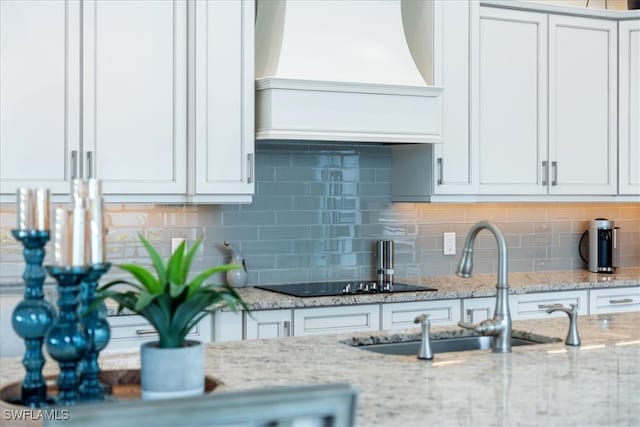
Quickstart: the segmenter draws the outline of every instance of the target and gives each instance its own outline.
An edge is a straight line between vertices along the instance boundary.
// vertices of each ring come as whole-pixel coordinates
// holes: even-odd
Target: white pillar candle
[[[87,258],[89,246],[88,238],[89,238],[87,218],[87,209],[76,205],[73,210],[72,221],[71,264],[73,266],[85,266],[89,263]]]
[[[49,207],[50,193],[49,189],[41,188],[35,190],[35,207],[34,214],[33,225],[36,230],[42,231],[46,231],[50,229],[49,216]]]
[[[29,188],[18,188],[16,195],[17,198],[16,203],[16,225],[18,230],[28,230],[33,228],[33,191]]]
[[[54,223],[54,260],[56,265],[61,266],[66,266],[70,265],[71,256],[70,252],[71,248],[70,235],[70,217],[71,211],[63,207],[55,208]]]
[[[90,179],[88,183],[89,205],[90,237],[90,258],[91,264],[101,264],[105,262],[105,233],[103,211],[104,213],[101,185],[101,181],[96,179]]]
[[[89,179],[87,182],[87,194],[90,199],[98,199],[102,197],[102,189],[101,180],[97,179]]]
[[[82,206],[80,207],[86,207],[85,201],[88,197],[88,186],[86,182],[82,179],[73,179],[71,182],[71,205],[74,207]]]

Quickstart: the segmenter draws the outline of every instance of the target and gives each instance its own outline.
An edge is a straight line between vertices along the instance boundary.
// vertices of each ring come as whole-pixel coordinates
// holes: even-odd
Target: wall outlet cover
[[[444,255],[455,255],[456,253],[456,233],[454,232],[447,232],[443,233],[443,237],[444,243],[443,248]]]
[[[178,247],[182,242],[186,240],[186,238],[171,238],[171,254],[173,254]]]

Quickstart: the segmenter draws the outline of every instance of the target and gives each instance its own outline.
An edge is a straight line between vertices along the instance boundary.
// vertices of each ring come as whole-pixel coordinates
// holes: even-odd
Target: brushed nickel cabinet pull
[[[248,173],[247,182],[249,183],[253,183],[254,178],[253,176],[254,172],[254,168],[253,164],[254,164],[253,158],[254,154],[250,152],[247,156],[248,169]]]
[[[622,299],[613,299],[609,300],[609,303],[612,304],[621,304],[632,303],[633,301],[633,299],[629,298],[626,298]]]
[[[558,166],[557,161],[553,161],[551,162],[552,172],[552,180],[551,185],[553,186],[557,186],[558,180]]]
[[[136,335],[156,335],[157,333],[155,330],[151,329],[139,329],[137,330],[136,331]]]
[[[78,178],[78,151],[76,150],[72,150],[71,153],[71,164],[72,162],[71,169],[71,179],[75,179]]]
[[[291,328],[290,326],[291,322],[289,321],[284,321],[283,324],[283,332],[284,336],[288,337],[291,336]]]
[[[538,307],[540,309],[545,309],[552,308],[563,307],[563,304],[559,303],[555,303],[553,304],[539,304]]]
[[[439,185],[443,185],[443,159],[444,158],[440,157],[437,159],[438,171],[438,177],[437,184]]]
[[[542,184],[543,186],[547,186],[548,182],[548,162],[546,161],[542,161]]]
[[[87,179],[94,178],[93,173],[93,158],[92,151],[88,151],[87,154]]]

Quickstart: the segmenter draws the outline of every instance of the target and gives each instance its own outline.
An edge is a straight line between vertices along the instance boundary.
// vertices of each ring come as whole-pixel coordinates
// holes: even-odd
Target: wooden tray
[[[139,369],[125,369],[121,370],[109,370],[101,371],[100,376],[100,381],[111,388],[112,392],[109,398],[111,400],[137,400],[141,399],[140,377],[140,373]],[[16,382],[7,385],[0,390],[0,399],[6,403],[14,405],[20,405],[21,386],[21,382]],[[57,376],[45,376],[47,387],[47,394],[52,397],[57,395]],[[210,393],[221,386],[222,382],[209,376],[205,376],[205,393]]]

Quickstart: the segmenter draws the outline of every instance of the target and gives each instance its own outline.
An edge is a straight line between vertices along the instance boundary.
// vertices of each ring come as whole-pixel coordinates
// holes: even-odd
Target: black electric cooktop
[[[335,296],[361,294],[384,293],[427,291],[435,291],[438,289],[399,283],[394,283],[392,289],[379,290],[376,282],[372,281],[343,281],[339,282],[320,282],[276,285],[267,285],[255,286],[255,288],[293,296],[302,297]]]

